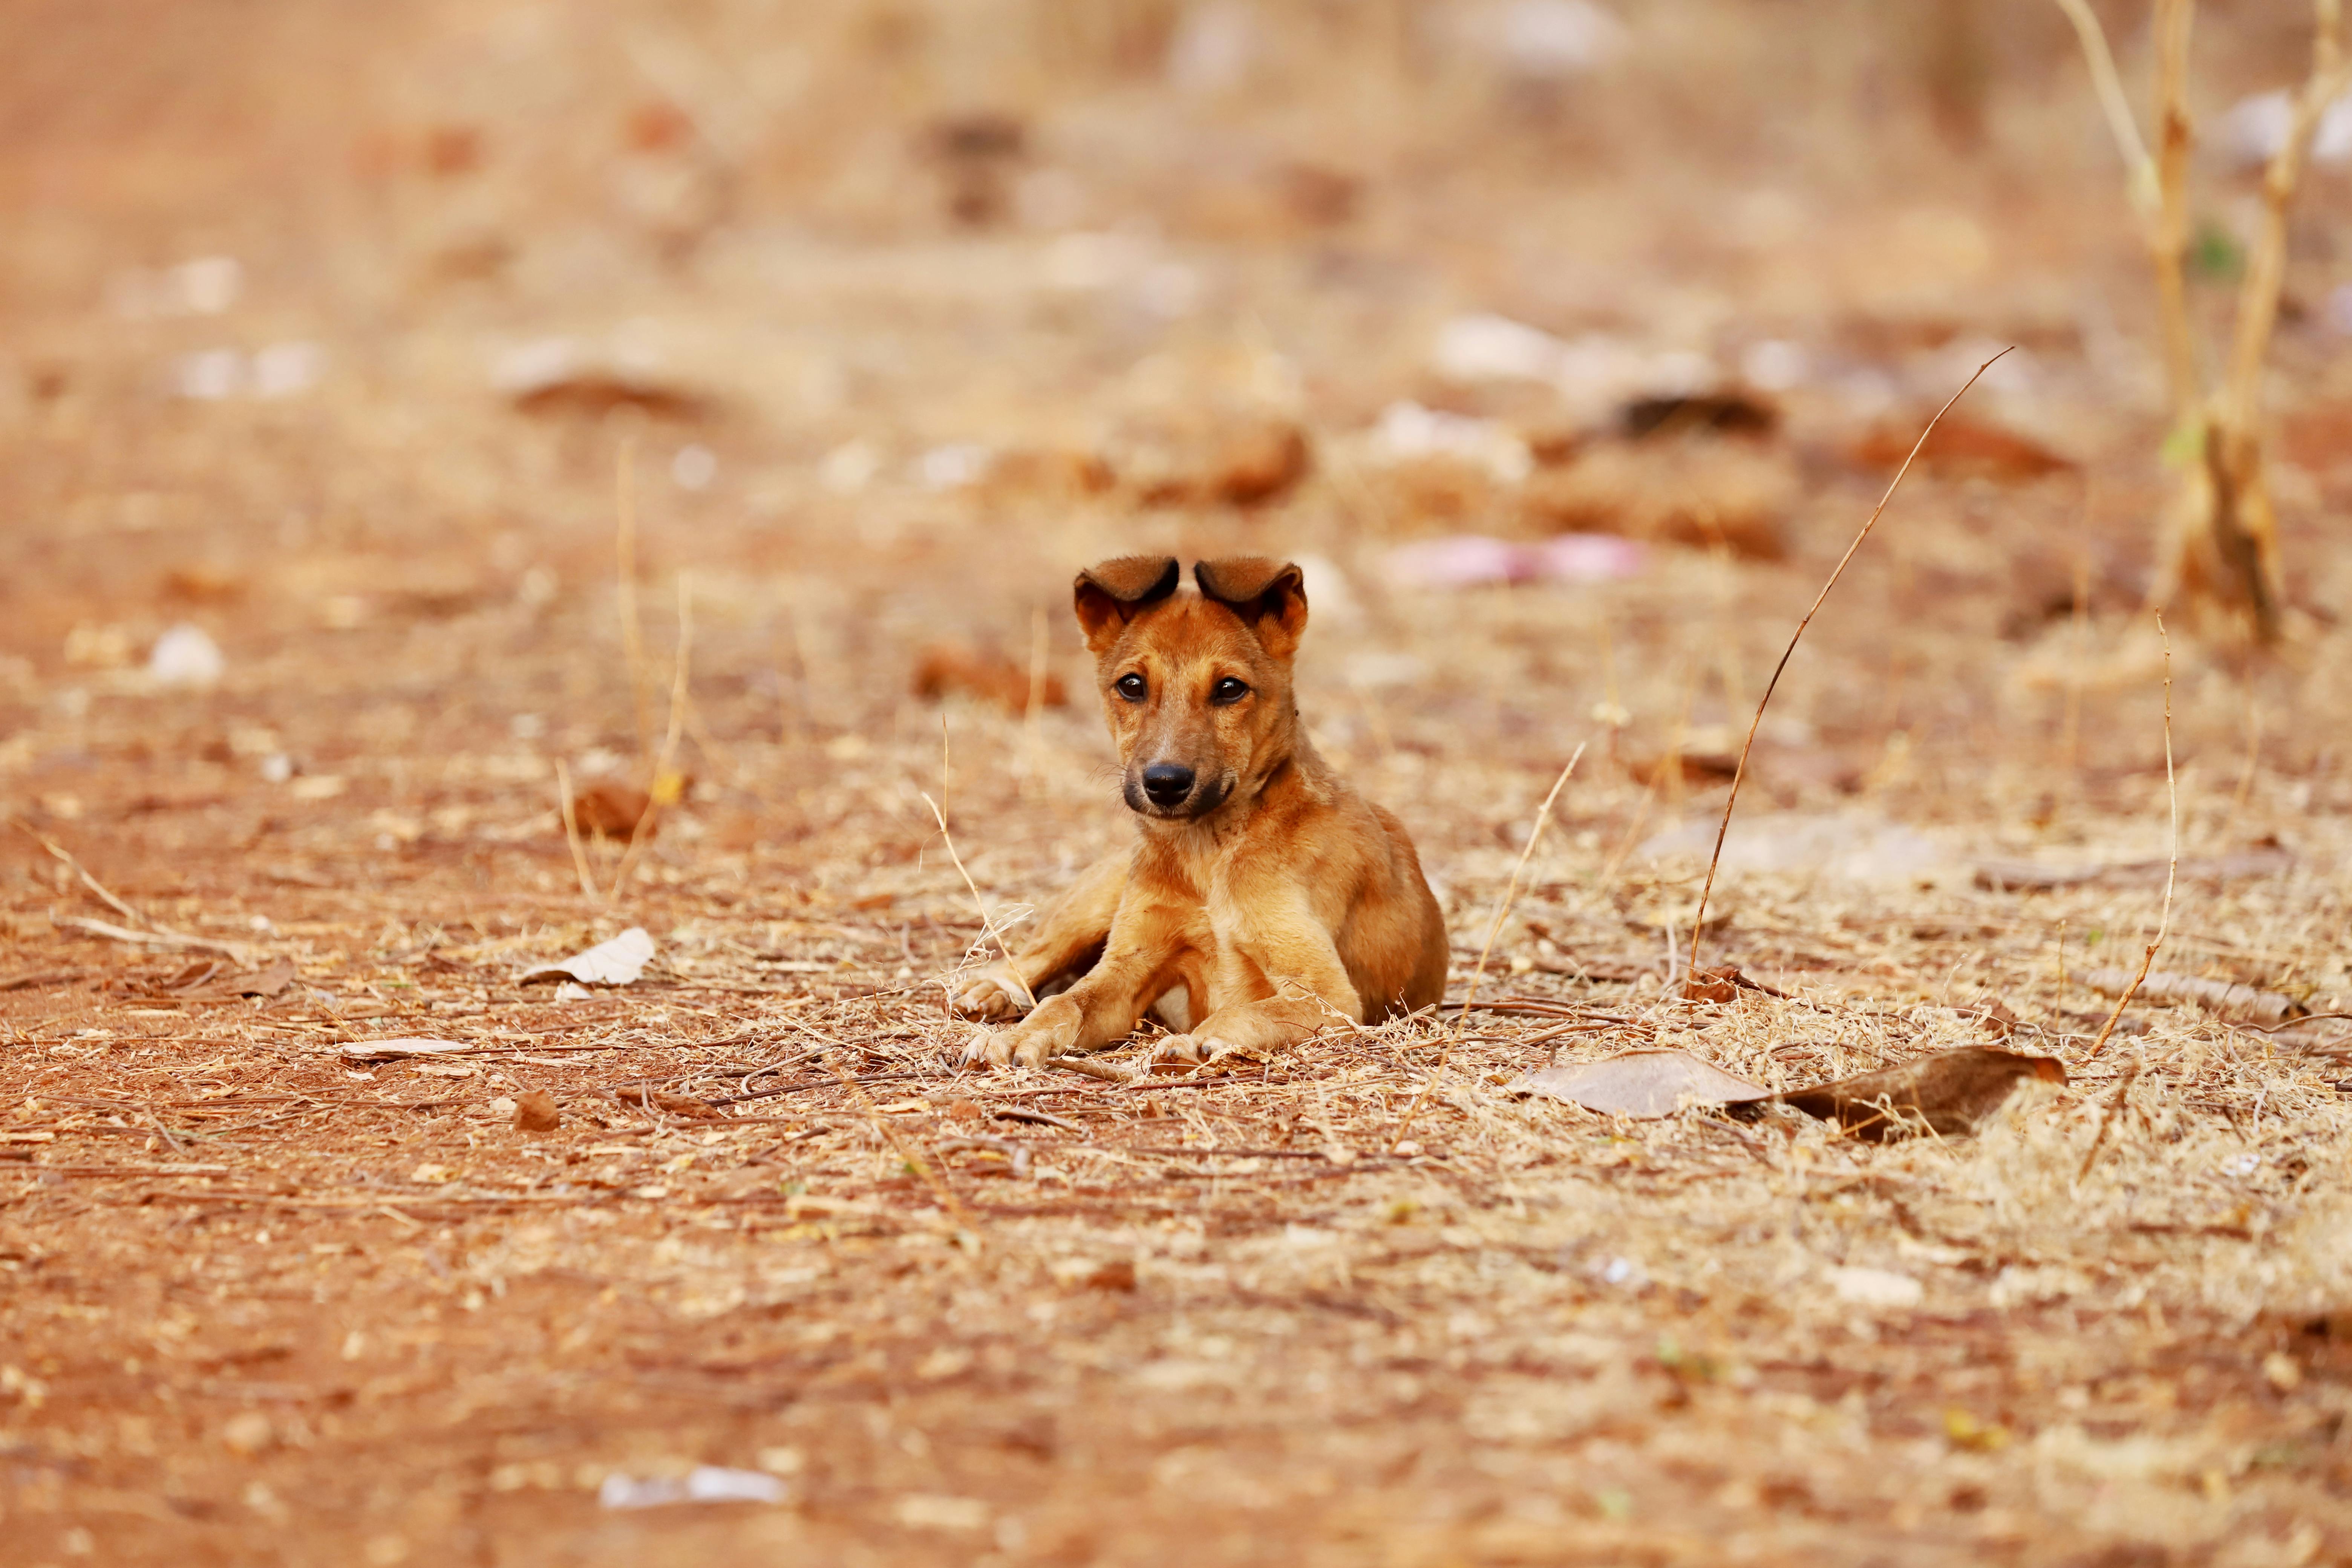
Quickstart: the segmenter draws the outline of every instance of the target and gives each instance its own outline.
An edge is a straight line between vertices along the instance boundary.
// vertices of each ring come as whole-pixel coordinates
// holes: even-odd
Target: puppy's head
[[[1181,569],[1174,558],[1127,557],[1080,573],[1076,584],[1076,611],[1093,651],[1108,721],[1122,757],[1124,799],[1139,814],[1169,821],[1205,816],[1290,753],[1295,724],[1291,664],[1307,617],[1299,568],[1261,558],[1234,558],[1195,564],[1198,595],[1180,595]]]

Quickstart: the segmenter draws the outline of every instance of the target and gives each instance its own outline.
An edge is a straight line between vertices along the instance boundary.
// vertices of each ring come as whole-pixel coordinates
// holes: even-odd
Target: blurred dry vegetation
[[[2160,646],[2148,613],[2179,443],[2147,246],[2067,19],[2047,1],[818,0],[602,5],[15,0],[0,31],[0,1525],[22,1562],[627,1562],[2323,1563],[2352,1560],[2352,1207],[2346,1201],[2352,666],[2352,119],[2304,174],[2259,400],[2280,586],[2273,642],[2219,614],[2176,620],[2168,793]],[[992,914],[1039,904],[1126,832],[1066,592],[1076,565],[1131,551],[1267,552],[1309,565],[1301,704],[1322,748],[1411,827],[1452,921],[1461,994],[1548,785],[1583,742],[1481,989],[1523,1010],[1333,1037],[1234,1077],[1128,1091],[1082,1079],[961,1077],[940,986],[982,933],[931,801]],[[1817,1122],[1616,1119],[1505,1091],[1522,1070],[1664,1044],[1785,1089],[1996,1037],[2067,1065],[1975,1137],[1871,1143]],[[2260,126],[2242,105],[2309,72],[2312,12],[2246,0],[2198,8],[2186,309],[2221,343],[2261,233]],[[1674,997],[1715,814],[1771,660],[1932,409],[2010,344],[1931,444],[1796,658],[1761,731],[1706,941],[1769,989]],[[640,982],[573,996],[517,974],[636,925],[659,949]],[[600,1507],[698,1464],[770,1474],[784,1501]],[[2177,801],[2179,868],[2160,977],[2088,1051],[2159,916]],[[2143,115],[2153,66],[2147,6],[2095,7]],[[459,1042],[440,1059],[343,1055],[388,1036]]]

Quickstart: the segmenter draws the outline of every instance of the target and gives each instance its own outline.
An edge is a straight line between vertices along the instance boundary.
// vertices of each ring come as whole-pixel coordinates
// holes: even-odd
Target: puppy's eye
[[[1140,674],[1131,673],[1120,678],[1115,684],[1115,688],[1123,698],[1133,702],[1141,702],[1148,695],[1148,683]]]
[[[1210,700],[1213,705],[1224,706],[1235,703],[1249,693],[1251,689],[1240,679],[1229,677],[1220,679],[1212,689]]]

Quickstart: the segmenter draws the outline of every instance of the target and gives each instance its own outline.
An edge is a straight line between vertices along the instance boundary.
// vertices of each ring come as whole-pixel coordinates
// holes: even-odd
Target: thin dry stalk
[[[2172,742],[2172,683],[2169,643],[2159,611],[2155,617],[2164,653],[2164,735],[2169,818],[2168,872],[2158,933],[2146,947],[2138,971],[2117,1002],[2084,1059],[2095,1059],[2106,1045],[2124,1011],[2147,979],[2155,958],[2167,937],[2177,878],[2179,814]]]
[[[635,433],[623,437],[616,458],[615,487],[616,525],[616,604],[642,758],[651,759],[653,728],[647,668],[636,596],[636,527],[634,477],[636,439]]]
[[[2104,1145],[2115,1121],[2125,1104],[2130,1089],[2140,1069],[2141,1063],[2136,1059],[2126,1065],[2095,1135],[2094,1141],[2077,1172],[2075,1180],[2078,1184],[2086,1178]]]
[[[20,821],[12,819],[12,825],[41,845],[44,850],[72,871],[82,886],[102,902],[137,925],[160,930],[145,916],[96,880],[78,858],[61,846]]]
[[[1717,872],[1731,816],[1747,773],[1749,756],[1765,711],[1802,636],[1866,539],[1942,417],[1992,365],[2013,349],[2006,348],[1984,362],[1928,422],[1870,515],[1794,631],[1766,687],[1743,742],[1693,922],[1689,973],[1696,979],[1707,905]]]
[[[565,763],[559,758],[556,763],[556,775],[559,787],[559,806],[571,855],[583,897],[591,902],[602,901],[591,873],[583,844],[577,822],[572,793]]]
[[[1419,1094],[1409,1107],[1389,1145],[1388,1152],[1394,1153],[1440,1079],[1476,999],[1492,948],[1516,901],[1524,870],[1549,818],[1554,805],[1588,746],[1580,742],[1542,802],[1490,925],[1454,1026],[1441,1047],[1440,1054]]]
[[[2158,216],[2149,235],[2156,268],[2168,370],[2177,426],[2186,426],[2196,419],[2200,376],[2188,303],[2185,268],[2189,226],[2188,176],[2194,133],[2187,105],[2188,67],[2195,0],[2158,0],[2155,21],[2158,54],[2156,104]]]
[[[677,580],[678,605],[678,639],[666,736],[648,781],[646,807],[633,826],[628,843],[614,881],[611,899],[617,900],[632,874],[644,843],[650,837],[666,805],[673,802],[678,786],[673,767],[688,710],[692,633],[691,588],[689,576],[681,571]]]
[[[2156,167],[2140,136],[2101,22],[2084,0],[2054,0],[2076,32],[2104,117],[2129,173],[2129,193],[2135,207],[2146,218],[2152,218],[2158,205]]]
[[[2242,286],[2232,350],[2228,364],[2222,397],[2223,421],[2240,431],[2250,430],[2256,414],[2261,374],[2277,320],[2287,253],[2288,220],[2307,152],[2323,114],[2352,81],[2352,65],[2341,58],[2342,0],[2315,0],[2313,58],[2310,72],[2295,98],[2288,134],[2266,164],[2263,182],[2264,215]]]
[[[997,921],[961,859],[950,830],[942,805],[926,792],[920,796],[932,811],[951,860],[965,883],[982,921],[981,931],[964,955],[966,963],[984,957],[986,945],[992,936],[1008,966],[1003,978],[1020,993],[1018,999],[1024,1006],[1034,1007],[1037,999],[1010,969],[1011,953]],[[951,777],[948,721],[943,710],[940,721],[941,741],[942,796],[950,795]]]

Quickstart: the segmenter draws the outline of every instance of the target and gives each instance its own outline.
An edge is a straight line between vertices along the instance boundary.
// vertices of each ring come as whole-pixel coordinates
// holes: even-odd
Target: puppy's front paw
[[[1016,994],[1017,983],[997,970],[982,973],[966,982],[951,997],[951,1005],[961,1016],[992,1022],[1003,1022],[1020,1017],[1030,1006],[1024,994]]]
[[[1016,1062],[1024,1067],[1042,1068],[1050,1058],[1066,1054],[1074,1047],[1078,1031],[1078,1019],[1073,1008],[1061,1005],[1060,997],[1042,1005],[1021,1022],[1007,1028],[990,1031],[984,1047],[988,1060],[1000,1067]]]
[[[1154,1046],[1149,1059],[1151,1063],[1169,1062],[1194,1065],[1202,1064],[1206,1058],[1202,1043],[1189,1033],[1167,1036]]]

